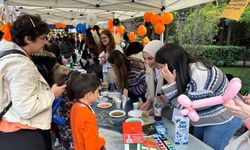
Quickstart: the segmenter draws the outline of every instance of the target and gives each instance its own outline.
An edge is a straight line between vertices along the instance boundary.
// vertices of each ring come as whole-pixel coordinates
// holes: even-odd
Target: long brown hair
[[[129,73],[130,60],[123,54],[119,51],[117,50],[113,50],[115,51],[111,52],[108,58],[108,62],[112,65],[113,65],[114,71],[118,78],[118,85],[119,89],[124,90],[122,89],[127,88],[128,73]]]
[[[192,57],[188,52],[183,49],[180,45],[172,43],[168,43],[158,50],[155,56],[155,61],[161,64],[165,64],[167,63],[170,70],[171,71],[176,70],[176,79],[178,95],[183,94],[185,93],[187,86],[187,85],[190,81],[191,77],[190,69],[190,65],[188,65],[192,63],[201,62],[205,67],[209,68],[213,66],[214,65],[210,62],[204,59]]]
[[[91,29],[87,29],[86,31],[85,46],[86,47],[88,47],[91,53],[95,53],[93,54],[98,55],[100,51],[99,52],[99,48],[94,39],[91,32]]]
[[[106,54],[107,52],[110,53],[114,50],[115,50],[115,42],[114,38],[112,34],[109,30],[106,29],[102,31],[101,34],[102,36],[103,34],[106,35],[109,39],[109,43],[107,45],[103,45],[102,41],[101,43],[100,41],[100,50],[105,52]]]

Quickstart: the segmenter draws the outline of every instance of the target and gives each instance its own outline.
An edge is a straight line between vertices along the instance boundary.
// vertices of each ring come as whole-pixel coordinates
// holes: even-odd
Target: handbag
[[[20,54],[26,56],[26,54],[19,50],[14,49],[12,50],[4,51],[4,52],[0,54],[0,58],[5,56],[9,54]],[[3,110],[0,114],[0,121],[2,118],[12,105],[12,100]]]

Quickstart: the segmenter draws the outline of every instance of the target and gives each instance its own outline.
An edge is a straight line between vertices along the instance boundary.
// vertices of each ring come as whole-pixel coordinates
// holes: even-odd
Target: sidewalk
[[[237,62],[233,65],[231,66],[236,66],[245,67],[243,65],[243,61],[235,61]],[[245,65],[246,67],[250,67],[250,61],[245,61]]]

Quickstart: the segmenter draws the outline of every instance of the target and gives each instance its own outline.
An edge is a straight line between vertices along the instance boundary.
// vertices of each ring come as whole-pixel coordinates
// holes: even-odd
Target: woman
[[[62,43],[60,45],[61,54],[64,58],[68,59],[68,62],[72,62],[72,56],[74,52],[75,51],[73,46],[72,46],[68,37],[66,36],[65,35],[62,39]]]
[[[108,59],[109,54],[115,50],[117,50],[123,53],[122,48],[119,46],[115,44],[115,42],[114,38],[112,34],[109,30],[103,30],[101,33],[100,37],[101,39],[100,48],[101,52],[99,56],[100,62],[102,64],[103,82],[109,84],[109,90],[116,90],[117,78],[114,73],[114,72],[111,68],[110,64],[107,61],[107,57]],[[112,85],[114,86],[111,86]],[[114,88],[111,88],[112,87]]]
[[[154,40],[152,41],[151,41],[144,47],[142,55],[143,55],[144,60],[147,65],[146,70],[146,77],[147,89],[146,98],[146,102],[141,105],[139,109],[144,110],[148,110],[152,111],[151,106],[154,97],[157,96],[157,93],[161,93],[161,88],[163,85],[163,79],[160,75],[160,71],[157,67],[157,64],[154,58],[157,51],[163,46],[164,46],[164,43],[158,40]]]
[[[128,47],[125,54],[127,57],[137,58],[138,59],[143,60],[142,52],[143,50],[143,45],[139,42],[132,42]]]
[[[37,67],[38,70],[43,77],[50,86],[52,86],[53,83],[51,82],[53,81],[52,76],[52,72],[54,68],[57,63],[57,62],[56,58],[54,54],[44,49],[44,50],[39,52],[33,53],[31,55],[31,59]]]
[[[225,104],[225,106],[228,110],[229,111],[236,116],[237,116],[246,120],[247,119],[249,119],[250,121],[250,94],[246,95],[248,96],[243,97],[243,101],[235,98],[234,100],[236,105]]]
[[[31,54],[41,51],[43,49],[49,29],[47,24],[38,16],[25,14],[18,17],[11,28],[12,42],[8,42],[4,40],[0,42],[0,53],[15,49],[25,54],[26,56],[19,54],[12,54],[5,56],[0,59],[1,80],[0,81],[1,86],[0,93],[0,113],[9,104],[12,102],[12,105],[0,121],[0,150],[35,150],[49,150],[51,143],[49,130],[51,121],[51,107],[55,97],[59,96],[64,90],[66,86],[62,86],[52,85],[51,89],[49,85],[38,71],[35,65],[30,58]]]
[[[248,131],[246,131],[246,132],[235,139],[231,141],[230,142],[226,147],[225,150],[244,150],[249,149],[250,141],[249,142],[250,133],[249,135],[250,125],[250,94],[247,94],[249,95],[243,97],[241,100],[236,98],[234,99],[235,103],[235,105],[225,104],[225,106],[228,110],[230,112],[234,115],[238,117],[243,118],[245,123],[246,123],[245,126],[248,127]]]
[[[91,32],[92,32],[91,29],[87,29],[86,33],[85,44],[84,49],[81,55],[80,63],[83,68],[87,70],[88,73],[94,73],[98,76],[96,77],[102,78],[102,74],[101,67],[99,63],[98,57],[100,52],[99,53],[99,49]],[[99,38],[98,36],[97,38]]]
[[[177,101],[177,97],[181,94],[185,94],[193,101],[210,97],[221,95],[223,95],[228,83],[226,76],[218,68],[207,61],[202,59],[197,59],[192,57],[180,46],[176,44],[167,44],[159,50],[156,54],[155,59],[159,64],[161,71],[162,75],[168,84],[163,86],[162,90],[167,97],[170,102],[176,107],[180,107]],[[222,105],[215,105],[217,106],[208,107],[197,110],[197,112],[200,116],[200,120],[196,122],[191,122],[194,127],[194,135],[201,140],[216,150],[223,150],[233,136],[236,131],[241,125],[241,119],[235,117]]]
[[[118,87],[119,91],[123,92],[125,88],[126,89],[128,90],[128,96],[130,99],[129,103],[127,105],[127,110],[133,109],[133,103],[139,101],[139,99],[145,100],[145,95],[147,86],[145,80],[145,66],[143,62],[136,59],[133,59],[129,60],[124,54],[119,51],[114,51],[112,52],[111,52],[108,58],[108,61],[111,65],[118,79]]]

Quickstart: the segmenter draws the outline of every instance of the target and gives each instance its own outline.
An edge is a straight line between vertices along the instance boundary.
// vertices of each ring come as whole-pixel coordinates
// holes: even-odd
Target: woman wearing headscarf
[[[146,70],[146,78],[147,88],[147,92],[145,96],[146,98],[146,102],[142,104],[139,108],[139,109],[144,110],[148,110],[152,109],[152,105],[153,99],[156,95],[157,97],[157,93],[161,93],[161,88],[163,85],[163,79],[161,75],[160,77],[160,71],[158,67],[157,69],[157,63],[154,58],[157,51],[163,46],[164,46],[164,43],[158,40],[154,40],[152,41],[151,41],[144,47],[142,55],[143,55],[144,60],[147,65]]]

